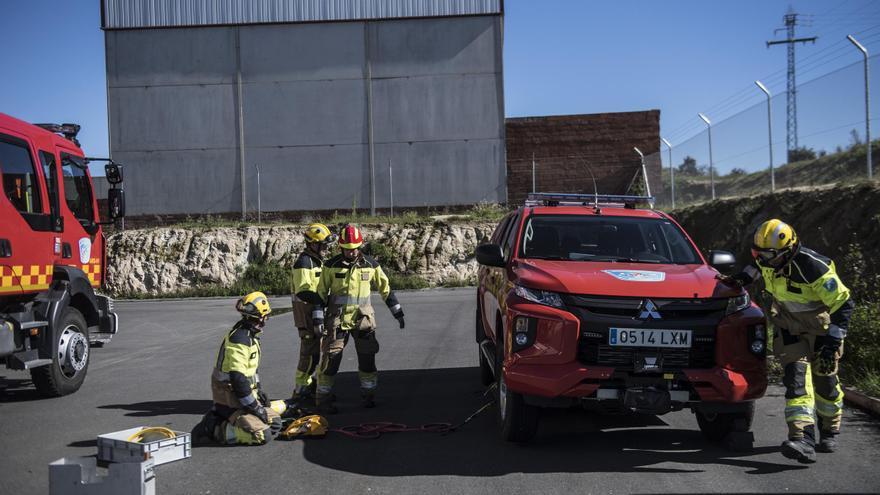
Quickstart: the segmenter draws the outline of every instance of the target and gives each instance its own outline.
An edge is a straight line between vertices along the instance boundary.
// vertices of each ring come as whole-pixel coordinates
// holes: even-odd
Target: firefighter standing
[[[328,412],[333,412],[331,391],[342,359],[343,350],[350,337],[354,340],[358,361],[358,371],[361,395],[364,407],[373,407],[378,378],[375,357],[379,349],[376,333],[375,313],[370,301],[371,289],[378,291],[393,315],[398,321],[400,329],[404,328],[404,314],[398,301],[390,286],[388,278],[378,263],[372,258],[361,253],[363,238],[359,228],[352,225],[346,225],[340,234],[339,243],[342,253],[332,258],[325,264],[318,284],[317,293],[321,303],[326,304],[326,313],[316,312],[313,324],[323,332],[326,318],[326,336],[321,343],[322,355],[319,369],[315,401],[318,408]]]
[[[835,452],[841,424],[843,396],[837,373],[849,322],[854,307],[849,290],[838,277],[833,261],[801,245],[792,227],[777,219],[764,222],[755,232],[752,252],[756,265],[747,267],[733,279],[744,285],[762,277],[768,297],[762,304],[768,323],[768,343],[783,365],[786,403],[785,416],[788,427],[788,440],[782,444],[782,453],[787,457],[805,463],[815,462],[815,452]],[[814,412],[818,415],[820,442],[816,446]]]
[[[295,262],[292,277],[293,318],[300,337],[299,357],[292,397],[298,399],[314,394],[316,382],[313,376],[319,363],[321,334],[313,326],[313,311],[322,306],[308,303],[306,299],[314,301],[324,259],[329,246],[337,239],[323,223],[313,223],[304,230],[305,248]]]
[[[268,442],[281,426],[281,415],[288,408],[284,401],[270,401],[262,389],[257,372],[261,358],[260,334],[271,310],[266,296],[261,292],[253,292],[239,299],[235,307],[243,316],[226,335],[219,351],[211,378],[213,406],[193,432],[195,438],[208,438],[222,444],[260,445]]]

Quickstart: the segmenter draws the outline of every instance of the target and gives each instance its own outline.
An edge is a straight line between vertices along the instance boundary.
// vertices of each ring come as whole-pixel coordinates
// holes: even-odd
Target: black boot
[[[827,431],[820,431],[820,441],[815,450],[822,453],[832,453],[836,451],[838,446],[837,436],[839,432]]]
[[[191,431],[191,440],[193,445],[204,445],[216,442],[216,430],[221,420],[213,411],[210,411],[204,415],[202,419]]]
[[[781,446],[781,452],[787,458],[796,460],[801,463],[807,464],[816,462],[815,439],[815,428],[811,425],[804,429],[804,434],[802,438],[790,439],[784,442]]]
[[[322,415],[328,415],[335,414],[339,411],[334,404],[335,400],[335,394],[316,394],[315,399],[315,413]]]
[[[362,390],[361,393],[362,400],[362,404],[364,408],[373,408],[376,406],[375,399],[375,393],[371,390]]]

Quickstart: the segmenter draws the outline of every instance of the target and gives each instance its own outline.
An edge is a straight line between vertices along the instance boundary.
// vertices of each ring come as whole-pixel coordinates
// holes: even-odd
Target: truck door
[[[62,149],[59,154],[62,178],[59,194],[63,194],[64,200],[61,205],[62,216],[64,217],[64,231],[62,235],[62,264],[73,266],[82,270],[88,277],[92,286],[98,288],[103,277],[101,262],[104,241],[96,214],[97,206],[90,176],[84,159]]]
[[[47,198],[40,170],[34,157],[34,148],[28,137],[6,129],[0,129],[0,174],[2,178],[2,197],[0,201],[0,294],[8,295],[35,292],[47,289],[51,280],[53,263],[52,256],[52,223],[46,208]]]

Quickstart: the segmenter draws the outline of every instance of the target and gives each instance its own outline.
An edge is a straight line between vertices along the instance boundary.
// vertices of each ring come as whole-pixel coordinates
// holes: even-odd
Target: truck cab
[[[2,179],[2,194],[0,198],[0,358],[8,368],[30,371],[34,384],[41,393],[51,396],[70,394],[81,386],[87,371],[91,346],[108,343],[118,328],[118,318],[114,312],[111,299],[95,292],[102,287],[106,271],[106,245],[88,162],[76,139],[79,125],[30,124],[0,112],[0,175]],[[114,219],[125,213],[121,188],[111,194],[109,218]],[[108,181],[121,183],[121,168],[111,162],[107,167]]]
[[[763,314],[742,288],[729,286],[718,277],[719,272],[732,269],[736,259],[725,251],[710,252],[708,262],[679,225],[665,212],[635,206],[651,200],[647,197],[556,194],[533,194],[524,206],[504,217],[488,243],[477,247],[476,257],[480,265],[475,328],[484,385],[496,384],[499,423],[503,439],[522,442],[533,439],[541,407],[580,407],[593,411],[659,414],[688,408],[695,413],[700,430],[715,442],[734,432],[748,433],[754,413],[754,401],[764,394],[767,384],[765,361],[766,334]]]

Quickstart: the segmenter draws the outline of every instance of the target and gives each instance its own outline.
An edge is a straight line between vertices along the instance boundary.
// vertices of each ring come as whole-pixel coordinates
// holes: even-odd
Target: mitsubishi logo
[[[638,318],[643,320],[654,319],[662,319],[662,317],[658,311],[656,306],[654,302],[649,299],[645,299],[642,304],[640,313]]]

